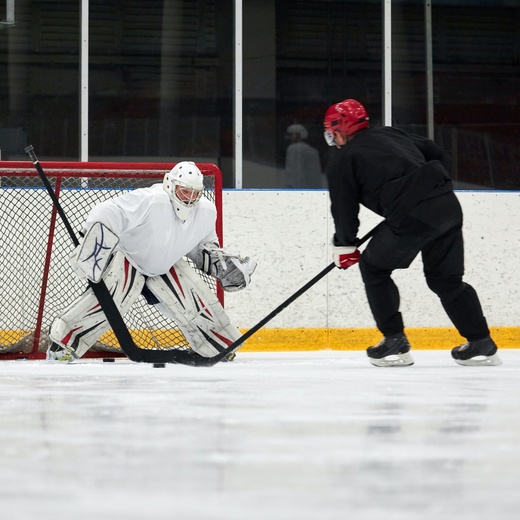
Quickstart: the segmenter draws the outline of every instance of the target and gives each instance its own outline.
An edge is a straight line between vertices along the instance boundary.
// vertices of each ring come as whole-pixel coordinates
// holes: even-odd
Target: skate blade
[[[53,363],[60,363],[64,364],[69,363],[67,364],[73,363],[79,359],[79,358],[71,356],[52,357],[46,356],[46,361],[49,361]]]
[[[455,362],[463,366],[498,366],[502,364],[500,357],[496,354],[490,356],[477,356],[473,358],[467,360],[455,359]]]
[[[56,362],[63,363],[72,363],[79,359],[79,358],[74,351],[66,349],[60,349],[57,351],[53,351],[49,349],[46,353],[46,361]]]
[[[384,358],[378,359],[368,357],[371,364],[377,367],[401,367],[410,366],[414,364],[414,360],[411,354],[408,352],[403,354],[391,355]]]

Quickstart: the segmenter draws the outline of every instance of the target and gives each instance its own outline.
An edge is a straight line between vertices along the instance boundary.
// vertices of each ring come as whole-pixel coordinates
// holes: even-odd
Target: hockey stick
[[[192,366],[203,366],[210,367],[214,365],[236,349],[246,340],[259,330],[299,297],[335,268],[335,263],[333,262],[324,269],[264,318],[223,351],[213,357],[203,358],[197,361],[197,365]],[[355,246],[359,247],[368,240],[384,222],[383,220],[359,240]]]
[[[176,353],[187,355],[179,363],[197,367],[212,367],[241,346],[245,341],[259,330],[304,293],[335,268],[335,263],[333,262],[324,269],[264,318],[235,341],[228,347],[215,356],[209,357],[205,357],[198,355],[191,357],[185,352],[179,351]],[[359,240],[356,245],[360,246],[373,236],[377,229],[383,225],[383,220]],[[173,362],[161,356],[163,354],[168,355],[170,351],[160,352],[162,351],[152,351],[156,357],[154,361],[161,362]]]
[[[88,283],[99,303],[125,355],[132,361],[149,363],[162,362],[185,364],[196,367],[198,358],[202,360],[206,359],[198,354],[185,351],[171,350],[163,351],[140,349],[135,343],[107,287],[103,280],[97,283],[93,283],[89,279]],[[35,153],[33,146],[29,145],[25,150],[33,163],[65,226],[74,246],[78,245],[79,241],[70,224]]]
[[[175,350],[157,350],[141,349],[135,344],[111,295],[103,280],[97,283],[88,282],[117,338],[121,348],[127,357],[134,362],[159,363],[174,363],[197,367],[212,367],[232,352],[237,349],[250,337],[332,270],[336,265],[332,263],[317,275],[263,319],[220,353],[212,357],[204,357],[194,352]],[[63,222],[75,246],[80,244],[50,184],[46,175],[37,158],[32,144],[25,149],[33,163]],[[360,246],[372,236],[376,230],[384,222],[381,222],[357,242],[357,246]]]

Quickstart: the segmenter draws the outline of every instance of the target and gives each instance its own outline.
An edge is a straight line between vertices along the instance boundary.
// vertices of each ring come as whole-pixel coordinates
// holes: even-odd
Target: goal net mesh
[[[0,234],[3,243],[0,249],[0,298],[2,303],[0,317],[0,359],[43,358],[50,342],[48,334],[49,327],[55,317],[87,288],[86,283],[75,276],[68,261],[74,245],[32,163],[0,161]],[[90,209],[105,200],[135,189],[162,182],[163,175],[173,166],[165,163],[51,163],[41,162],[42,166],[74,231],[78,234]],[[186,349],[189,345],[174,321],[166,318],[141,296],[129,312],[123,318],[137,346],[146,349]],[[217,232],[222,245],[222,225],[221,172],[214,164],[197,164],[204,175],[204,196],[214,201],[217,207]],[[123,355],[113,331],[108,330],[84,357],[110,357]],[[214,279],[197,270],[206,283],[223,299],[222,292]]]

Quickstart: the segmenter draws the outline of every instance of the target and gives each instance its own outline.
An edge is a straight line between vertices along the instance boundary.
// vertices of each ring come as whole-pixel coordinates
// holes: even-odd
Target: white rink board
[[[324,190],[299,191],[295,190],[225,190],[223,194],[224,204],[224,239],[227,250],[256,258],[258,265],[249,288],[239,293],[226,293],[225,300],[232,321],[240,328],[250,328],[266,316],[328,265],[331,261],[330,242],[333,231],[328,192]],[[479,294],[489,326],[519,326],[520,307],[517,259],[520,243],[520,192],[478,192],[457,192],[465,213],[466,273],[465,280],[473,285]],[[358,266],[346,271],[334,270],[271,321],[267,328],[372,328],[374,324],[368,308]],[[437,299],[428,289],[422,275],[420,259],[416,259],[409,270],[395,272],[395,278],[401,290],[402,309],[406,327],[452,327]],[[378,223],[380,218],[367,210],[362,210],[360,237]],[[5,262],[28,253],[6,243],[0,250],[0,261]],[[2,294],[16,295],[22,288],[13,288],[5,275],[0,280]],[[11,323],[7,312],[0,319],[3,328],[15,328],[19,324]],[[68,265],[66,258],[56,258],[64,266]],[[27,284],[38,283],[27,274]],[[3,201],[0,189],[0,206]]]
[[[333,231],[328,192],[323,190],[295,191],[224,190],[224,234],[226,247],[230,250],[254,257],[258,263],[250,288],[238,293],[226,294],[226,307],[237,326],[247,328],[253,326],[322,270],[331,262],[330,243]],[[518,254],[520,250],[520,192],[457,191],[464,213],[464,233],[466,249],[466,281],[476,288],[490,326],[518,326],[520,313]],[[357,265],[346,272],[335,269],[270,322],[267,328],[369,328],[374,326]],[[427,287],[422,272],[422,262],[418,257],[408,270],[396,271],[394,278],[401,291],[401,307],[406,327],[452,327],[437,298]],[[380,221],[380,217],[363,208],[360,216],[362,236]]]

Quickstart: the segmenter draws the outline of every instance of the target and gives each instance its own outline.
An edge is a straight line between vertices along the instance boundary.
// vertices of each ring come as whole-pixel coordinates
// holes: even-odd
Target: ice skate
[[[489,336],[483,339],[474,341],[470,341],[460,346],[453,348],[451,352],[452,356],[457,363],[464,366],[497,366],[503,364],[497,353],[497,346]]]
[[[78,357],[74,351],[64,347],[58,344],[53,342],[47,350],[46,355],[46,360],[51,361],[67,362],[71,362],[78,359]]]
[[[410,353],[410,345],[404,333],[400,333],[393,335],[384,337],[378,345],[367,348],[367,353],[370,363],[379,367],[391,367],[410,366],[414,364],[414,360]]]

